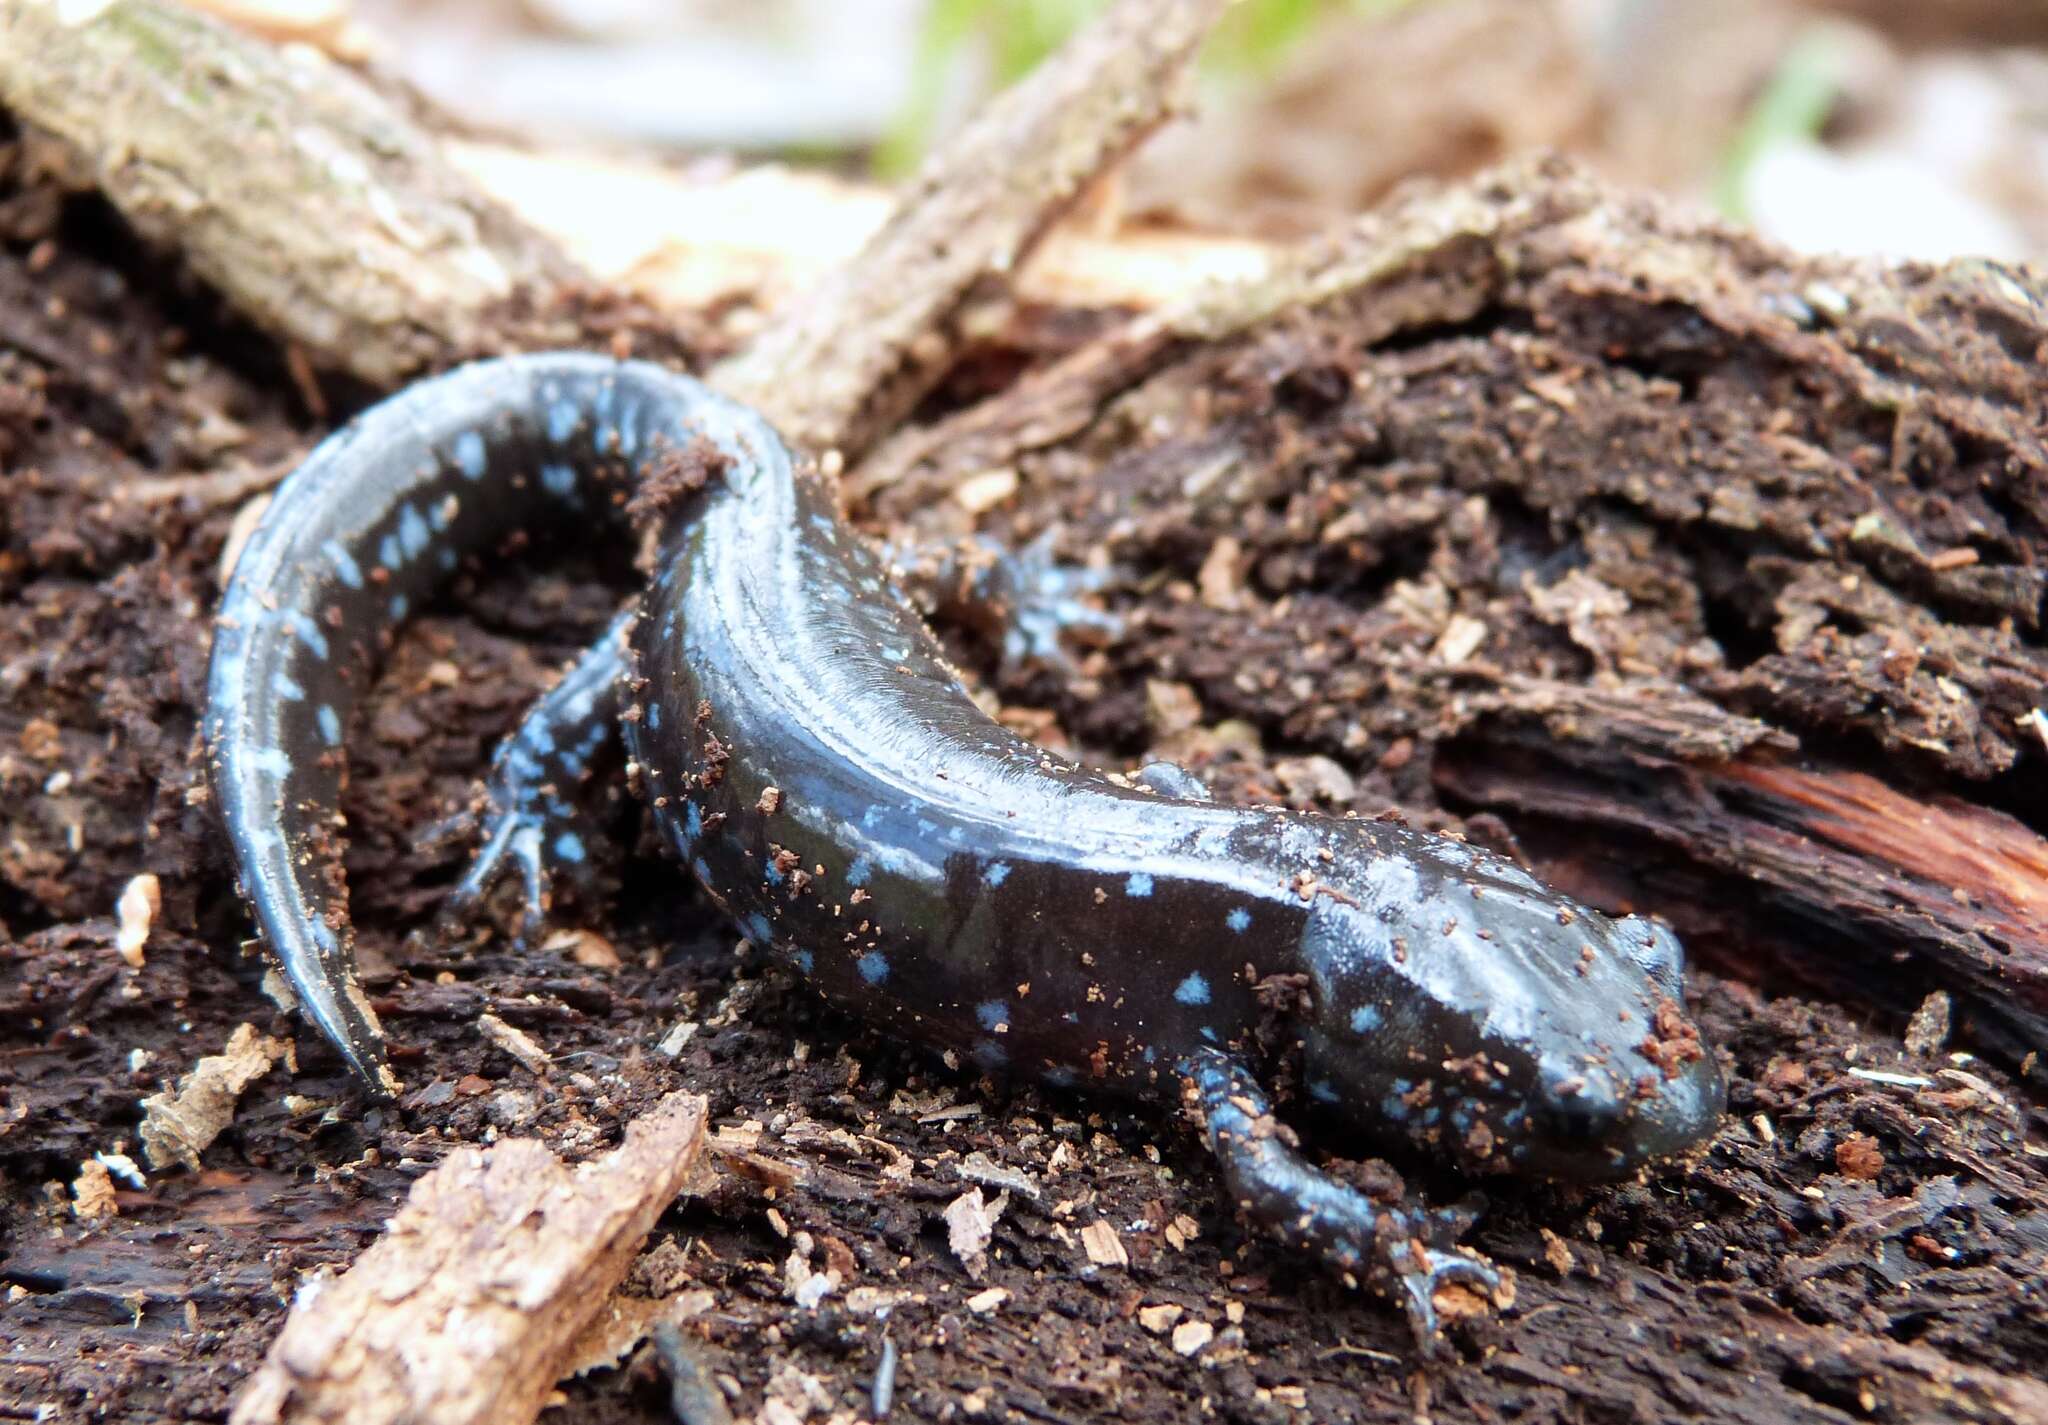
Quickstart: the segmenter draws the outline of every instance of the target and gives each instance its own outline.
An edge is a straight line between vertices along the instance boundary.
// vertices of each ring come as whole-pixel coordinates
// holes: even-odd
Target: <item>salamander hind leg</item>
[[[1206,1119],[1208,1141],[1238,1204],[1279,1236],[1315,1252],[1352,1282],[1361,1282],[1396,1297],[1423,1351],[1442,1347],[1435,1297],[1439,1288],[1454,1282],[1469,1284],[1490,1296],[1501,1283],[1498,1270],[1456,1242],[1476,1216],[1471,1207],[1435,1208],[1383,1204],[1311,1166],[1296,1152],[1292,1132],[1274,1118],[1269,1100],[1248,1066],[1222,1050],[1203,1050],[1182,1063]]]
[[[618,684],[627,664],[622,638],[633,614],[631,608],[619,616],[549,692],[536,701],[515,732],[498,747],[482,790],[481,807],[443,822],[442,832],[474,829],[482,841],[473,863],[450,897],[446,914],[458,918],[473,911],[497,882],[516,869],[523,888],[520,939],[531,940],[544,926],[558,880],[585,894],[593,882],[594,854],[603,830],[593,794],[599,772],[620,765],[619,717],[621,700]]]

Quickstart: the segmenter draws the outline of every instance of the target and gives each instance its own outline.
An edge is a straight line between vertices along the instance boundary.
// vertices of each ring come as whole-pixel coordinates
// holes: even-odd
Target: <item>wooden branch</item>
[[[61,142],[78,168],[143,235],[182,252],[194,271],[255,322],[305,348],[315,361],[388,386],[427,366],[492,347],[506,338],[501,314],[524,293],[552,291],[578,274],[553,245],[507,217],[472,184],[452,170],[413,123],[354,74],[308,49],[280,50],[164,0],[119,0],[103,6],[64,6],[45,0],[0,0],[0,102],[32,128]],[[537,326],[528,334],[535,345],[568,338],[572,329]]]
[[[488,1149],[461,1148],[416,1184],[384,1235],[338,1279],[302,1287],[282,1332],[235,1402],[231,1425],[380,1420],[483,1422],[532,1420],[579,1350],[581,1332],[597,1318],[653,1223],[681,1188],[704,1141],[705,1100],[677,1092],[628,1125],[622,1146],[596,1161],[570,1169],[535,1139],[504,1140]]]
[[[1005,280],[1062,211],[1180,104],[1196,47],[1225,7],[1223,0],[1121,0],[1034,72],[984,108],[963,132],[927,163],[886,224],[857,256],[713,374],[722,390],[763,410],[791,438],[816,450],[838,449],[851,457],[908,410],[943,370],[953,348],[943,326],[985,279]]]

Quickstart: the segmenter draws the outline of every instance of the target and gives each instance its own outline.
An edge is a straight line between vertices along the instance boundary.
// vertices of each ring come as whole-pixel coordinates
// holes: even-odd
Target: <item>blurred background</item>
[[[1370,203],[1410,177],[1453,177],[1533,147],[1568,150],[1606,175],[1684,195],[1798,249],[1930,259],[1968,254],[2015,261],[2048,252],[2048,4],[2041,0],[1242,0],[1206,51],[1199,114],[1149,144],[1119,193],[1121,218],[1260,236],[1291,236]],[[848,177],[900,178],[987,93],[1024,71],[1099,7],[1100,0],[355,0],[343,14],[348,46],[425,91],[480,131],[693,162],[774,158],[822,166]],[[291,0],[317,11],[331,0]]]

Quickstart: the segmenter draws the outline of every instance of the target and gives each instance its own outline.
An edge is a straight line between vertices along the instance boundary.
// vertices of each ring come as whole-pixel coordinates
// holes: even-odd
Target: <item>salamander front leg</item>
[[[1208,1141],[1219,1160],[1232,1195],[1247,1212],[1283,1238],[1314,1251],[1352,1280],[1398,1296],[1420,1347],[1429,1352],[1442,1346],[1434,1297],[1438,1287],[1457,1280],[1472,1284],[1490,1295],[1500,1282],[1498,1271],[1456,1241],[1471,1224],[1475,1213],[1463,1207],[1444,1209],[1384,1205],[1309,1165],[1294,1149],[1292,1133],[1273,1117],[1267,1096],[1246,1064],[1222,1050],[1203,1050],[1182,1063],[1206,1118]]]
[[[1100,646],[1122,635],[1123,620],[1086,601],[1116,581],[1115,571],[1056,563],[1053,553],[1053,530],[1014,552],[987,538],[978,536],[955,544],[892,551],[892,560],[924,610],[958,619],[999,642],[1001,672],[1016,677],[1035,665],[1073,677],[1079,670],[1064,641],[1070,632],[1081,630],[1082,642]]]
[[[531,939],[544,924],[558,876],[585,891],[592,881],[592,855],[602,828],[584,790],[600,768],[618,759],[619,680],[627,665],[623,638],[633,613],[630,609],[620,615],[553,688],[533,705],[516,731],[499,746],[484,784],[481,807],[444,823],[444,829],[476,827],[483,841],[471,866],[450,896],[447,913],[458,916],[472,910],[497,881],[516,867],[524,888],[520,939]]]

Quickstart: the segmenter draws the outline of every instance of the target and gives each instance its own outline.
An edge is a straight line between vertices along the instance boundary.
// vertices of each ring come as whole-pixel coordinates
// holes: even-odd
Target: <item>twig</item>
[[[864,250],[712,374],[720,389],[763,410],[788,436],[819,451],[838,449],[850,459],[908,410],[936,378],[952,348],[943,327],[987,278],[1005,279],[1063,211],[1096,179],[1177,108],[1198,43],[1224,8],[1224,0],[1122,0],[1030,75],[986,107],[960,136],[935,155]]]

